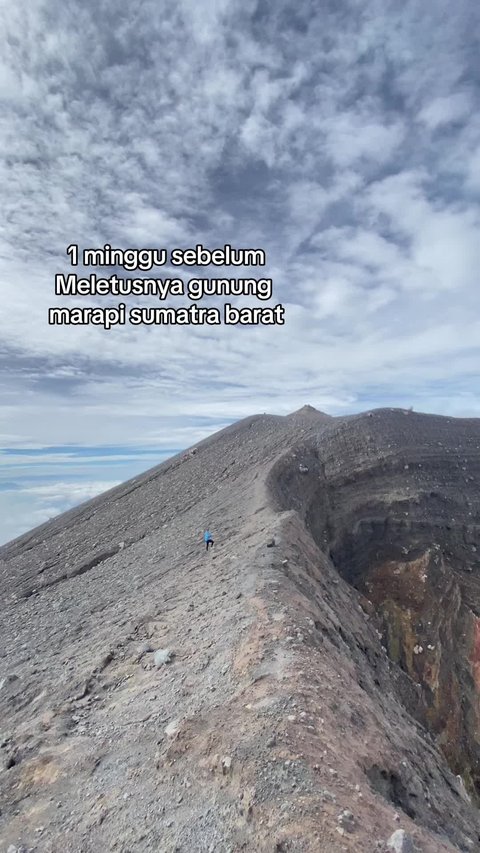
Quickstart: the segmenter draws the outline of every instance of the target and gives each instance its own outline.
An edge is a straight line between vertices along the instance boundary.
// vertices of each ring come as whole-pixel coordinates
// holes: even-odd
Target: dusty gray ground
[[[352,544],[348,535],[368,524],[368,541],[378,542],[371,519],[379,513],[377,476],[374,513],[362,495],[362,519],[354,518],[355,498],[368,482],[371,459],[401,458],[402,468],[445,434],[471,444],[471,463],[479,464],[480,422],[383,413],[333,420],[307,408],[287,418],[260,416],[244,420],[138,478],[70,512],[0,549],[1,594],[0,727],[0,850],[75,851],[182,851],[332,851],[380,852],[395,829],[405,828],[423,853],[480,850],[480,817],[436,745],[414,714],[418,685],[388,657],[369,602],[348,581],[356,582],[368,562],[365,536]],[[155,668],[152,650],[168,649],[175,653],[171,662]],[[206,555],[200,537],[207,526],[215,533],[215,547]],[[439,482],[443,451],[436,446],[432,477]],[[399,480],[388,499],[398,520]],[[470,513],[470,525],[478,524],[478,505],[469,501]],[[338,819],[345,809],[354,819]],[[406,533],[417,541],[417,527]],[[478,491],[473,479],[464,488]]]

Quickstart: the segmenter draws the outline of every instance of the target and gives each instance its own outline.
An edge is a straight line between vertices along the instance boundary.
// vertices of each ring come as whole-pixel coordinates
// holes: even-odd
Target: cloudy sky
[[[385,404],[458,415],[479,415],[480,261],[479,219],[480,173],[479,47],[480,7],[474,0],[319,0],[141,0],[136,5],[113,0],[29,0],[29,4],[0,0],[0,144],[2,201],[0,217],[0,542],[6,541],[63,510],[139,472],[233,420],[257,412],[285,413],[308,403],[336,415]],[[72,242],[81,246],[185,248],[196,245],[264,248],[267,268],[248,274],[269,275],[275,284],[272,303],[285,305],[285,326],[255,327],[124,326],[106,330],[89,326],[53,327],[47,324],[48,307],[108,305],[108,298],[64,300],[54,296],[54,274],[71,271],[65,249]]]

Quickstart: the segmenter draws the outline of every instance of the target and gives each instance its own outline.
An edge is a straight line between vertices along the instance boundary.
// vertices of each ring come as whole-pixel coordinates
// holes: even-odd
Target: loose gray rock
[[[354,815],[350,811],[345,809],[340,814],[337,819],[338,824],[344,829],[349,832],[353,832],[355,828],[355,820]]]
[[[415,849],[412,838],[403,830],[399,830],[395,831],[387,842],[387,849],[393,853],[415,853]]]
[[[232,760],[231,756],[226,756],[222,758],[222,771],[225,776],[230,770],[232,764]]]
[[[320,797],[323,801],[330,802],[334,803],[336,800],[336,795],[326,789],[324,789],[320,791]]]
[[[168,663],[172,660],[174,656],[174,652],[169,649],[162,649],[156,651],[154,655],[154,663],[157,668]]]
[[[180,726],[180,719],[175,719],[170,722],[164,730],[164,732],[168,737],[172,737],[177,734],[178,730]]]

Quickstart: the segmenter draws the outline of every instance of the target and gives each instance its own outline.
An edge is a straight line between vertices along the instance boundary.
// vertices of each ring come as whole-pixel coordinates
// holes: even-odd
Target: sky
[[[150,467],[236,419],[259,412],[285,414],[308,403],[335,416],[382,406],[412,406],[417,410],[457,416],[480,416],[479,214],[480,180],[479,40],[480,6],[473,0],[427,3],[422,0],[201,0],[120,2],[116,0],[31,0],[26,4],[0,0],[0,543]],[[73,271],[65,248],[74,243],[84,248],[223,248],[224,244],[265,250],[265,268],[172,268],[169,264],[138,276],[270,276],[274,290],[269,304],[247,297],[229,300],[236,305],[284,305],[284,325],[216,326],[49,326],[48,308],[118,305],[118,297],[56,297],[55,274],[86,274],[81,265]],[[189,298],[126,297],[132,306],[189,306]],[[88,274],[133,276],[119,267],[88,270]],[[213,296],[199,304],[212,307],[226,302]]]

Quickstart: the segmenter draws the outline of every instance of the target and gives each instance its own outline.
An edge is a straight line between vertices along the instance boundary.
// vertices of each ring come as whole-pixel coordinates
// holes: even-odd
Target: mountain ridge
[[[477,630],[476,543],[479,529],[480,422],[385,408],[337,419],[306,406],[288,416],[255,415],[231,425],[129,481],[0,547],[3,640],[0,701],[6,767],[0,775],[1,813],[0,844],[27,844],[35,850],[242,850],[369,851],[385,849],[386,840],[401,825],[424,853],[479,849],[480,827],[477,809],[469,799],[477,797]],[[216,537],[213,552],[204,553],[200,534],[208,525]],[[153,650],[172,647],[172,662],[156,667]]]

